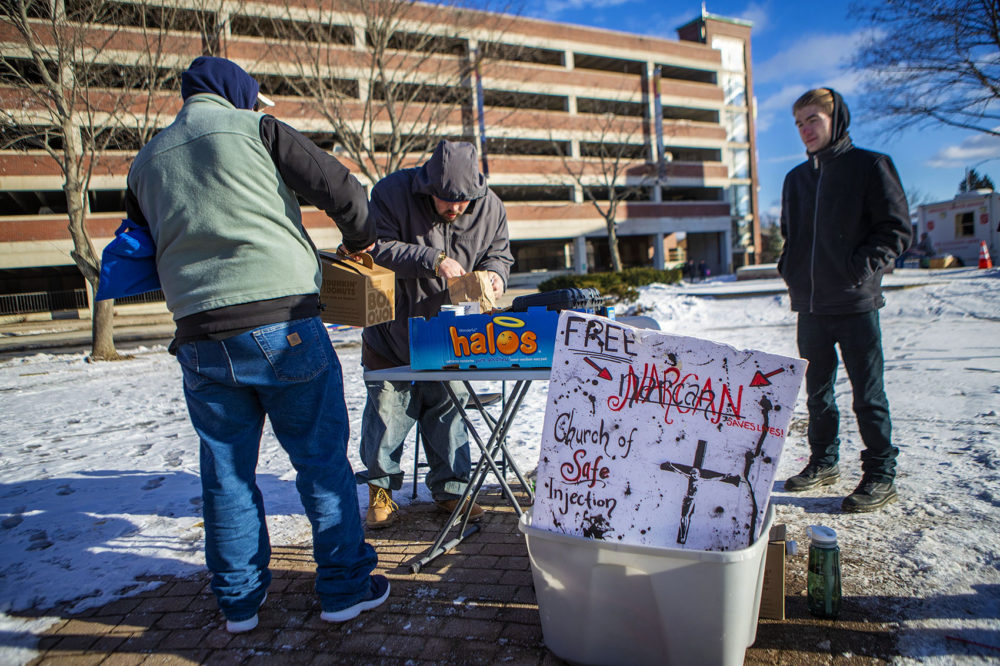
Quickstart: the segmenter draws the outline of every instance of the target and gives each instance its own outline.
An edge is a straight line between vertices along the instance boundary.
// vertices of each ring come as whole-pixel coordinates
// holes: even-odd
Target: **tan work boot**
[[[369,484],[369,506],[366,517],[366,527],[373,529],[387,528],[397,520],[399,507],[392,499],[391,490]]]
[[[458,503],[459,499],[453,499],[449,500],[440,500],[435,502],[438,509],[449,514],[453,512]],[[472,522],[476,522],[482,517],[484,510],[479,504],[473,504],[470,512],[469,521]],[[468,504],[468,499],[466,501]]]

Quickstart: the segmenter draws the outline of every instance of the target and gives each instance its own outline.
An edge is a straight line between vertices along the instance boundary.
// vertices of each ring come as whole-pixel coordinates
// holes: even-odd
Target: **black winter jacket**
[[[785,178],[782,195],[781,230],[785,243],[777,268],[788,285],[792,311],[830,315],[864,313],[881,308],[885,303],[881,289],[882,272],[910,245],[912,234],[907,201],[892,159],[886,155],[854,147],[849,136],[845,133],[827,148],[809,156],[809,160],[790,171]]]

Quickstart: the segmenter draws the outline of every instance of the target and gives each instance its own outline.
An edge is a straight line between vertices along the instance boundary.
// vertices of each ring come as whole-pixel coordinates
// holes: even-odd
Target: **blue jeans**
[[[861,455],[863,473],[877,481],[893,481],[896,473],[896,459],[900,450],[891,444],[891,425],[888,402],[883,385],[884,364],[878,310],[865,313],[846,315],[817,315],[799,312],[797,334],[799,352],[809,363],[806,374],[807,405],[809,414],[808,439],[811,451],[811,463],[823,466],[835,464],[839,459],[839,411],[836,404],[835,384],[838,361],[836,346],[838,345],[853,391],[853,409],[865,449]]]
[[[394,490],[401,488],[404,475],[400,463],[405,441],[414,424],[419,420],[426,458],[429,468],[425,481],[435,500],[455,499],[461,496],[469,481],[471,470],[468,430],[442,384],[438,382],[377,382],[365,382],[368,394],[363,417],[360,456],[368,471],[356,474],[358,482]],[[463,406],[468,398],[468,392],[462,382],[448,382]]]
[[[373,548],[363,540],[356,488],[346,450],[349,431],[340,364],[319,317],[268,325],[219,341],[204,340],[181,344],[176,353],[183,370],[185,395],[192,424],[199,435],[207,566],[213,574],[211,586],[227,619],[238,621],[250,618],[257,612],[270,582],[270,547],[262,495],[256,483],[256,467],[265,416],[269,417],[273,431],[297,472],[296,487],[312,528],[314,557],[317,567],[315,587],[324,611],[336,611],[355,604],[369,594],[369,576],[378,561]]]

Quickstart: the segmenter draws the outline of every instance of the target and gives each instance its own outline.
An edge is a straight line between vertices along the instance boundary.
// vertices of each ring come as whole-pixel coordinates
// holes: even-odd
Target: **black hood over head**
[[[240,109],[252,110],[258,101],[259,83],[237,64],[227,59],[207,56],[202,56],[195,59],[186,71],[182,73],[181,93],[184,100],[193,95],[201,93],[210,93],[224,98]]]
[[[470,143],[441,140],[430,158],[418,170],[413,182],[413,191],[434,196],[447,202],[472,201],[482,198],[487,192],[486,178],[479,170],[476,148]]]
[[[832,120],[831,137],[830,143],[827,147],[835,146],[845,138],[849,136],[848,132],[848,128],[850,124],[850,112],[848,107],[842,96],[838,92],[831,88],[827,88],[831,93],[833,97],[833,110],[831,116]]]

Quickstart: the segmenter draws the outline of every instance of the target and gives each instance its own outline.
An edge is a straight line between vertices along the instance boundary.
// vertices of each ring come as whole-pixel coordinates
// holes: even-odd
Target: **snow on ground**
[[[836,486],[803,494],[783,493],[780,480],[797,472],[807,461],[804,397],[800,397],[779,468],[773,500],[779,516],[805,550],[807,525],[822,523],[837,529],[843,552],[862,553],[879,565],[843,575],[867,577],[857,582],[871,594],[859,600],[901,623],[901,662],[941,663],[989,661],[1000,653],[954,641],[949,636],[1000,648],[1000,301],[1000,270],[933,271],[931,284],[886,292],[888,304],[881,312],[888,388],[896,442],[901,448],[898,503],[875,515],[843,515],[838,506],[860,479],[859,440],[850,409],[850,385],[841,371],[836,390],[842,413],[842,481]],[[0,361],[0,633],[0,663],[22,663],[32,657],[35,637],[49,625],[44,609],[78,611],[155,586],[148,576],[189,575],[203,568],[197,439],[187,418],[178,365],[163,347],[138,347],[131,362],[90,364],[83,354],[37,354]],[[638,309],[659,321],[662,330],[795,357],[795,320],[784,294],[754,295],[746,285],[704,284],[643,288]],[[268,429],[261,444],[258,480],[264,495],[273,543],[300,543],[309,540],[309,527],[300,510],[291,465]],[[522,469],[535,469],[546,398],[546,382],[534,383],[507,443]],[[360,468],[356,448],[365,391],[361,380],[359,336],[357,330],[332,332],[344,370],[348,406],[352,419],[351,465]],[[897,270],[896,283],[918,282]],[[404,467],[412,468],[412,446],[407,447]],[[410,502],[408,479],[399,502]],[[756,281],[760,287],[776,287],[775,281]],[[368,501],[359,487],[359,510]],[[430,500],[421,483],[419,501]],[[738,290],[738,299],[719,296]],[[930,273],[913,271],[923,281]]]

